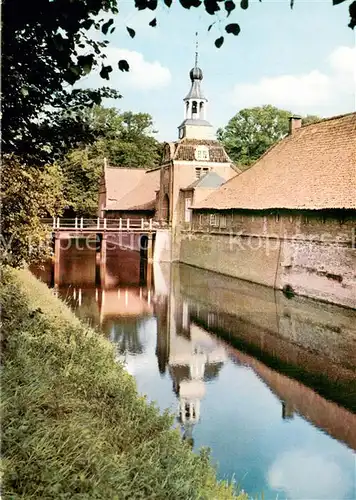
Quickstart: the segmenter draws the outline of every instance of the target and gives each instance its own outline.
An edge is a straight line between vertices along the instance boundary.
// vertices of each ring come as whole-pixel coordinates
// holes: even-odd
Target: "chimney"
[[[302,124],[302,118],[299,116],[294,115],[289,118],[289,135],[292,135],[296,129],[297,129],[301,128]]]

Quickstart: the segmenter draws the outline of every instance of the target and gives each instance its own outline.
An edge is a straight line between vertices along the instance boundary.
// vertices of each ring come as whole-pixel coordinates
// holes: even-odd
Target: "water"
[[[168,407],[176,416],[175,425],[180,428],[182,436],[196,451],[202,446],[209,446],[220,478],[234,479],[251,495],[264,494],[264,499],[329,500],[356,499],[356,348],[356,312],[300,298],[288,299],[274,290],[182,265],[156,265],[152,274],[134,252],[123,253],[113,249],[109,252],[105,272],[106,290],[100,288],[94,251],[70,249],[61,254],[59,291],[78,315],[100,329],[115,345],[118,357],[137,381],[138,390],[163,409]],[[46,269],[36,273],[49,283],[51,274]]]

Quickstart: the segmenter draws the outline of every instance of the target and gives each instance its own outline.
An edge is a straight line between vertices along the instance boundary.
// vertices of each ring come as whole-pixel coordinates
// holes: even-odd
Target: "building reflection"
[[[140,322],[151,316],[156,317],[157,325],[156,355],[158,370],[162,377],[170,377],[177,402],[176,416],[182,431],[183,438],[193,445],[193,427],[204,418],[204,398],[209,390],[209,382],[217,379],[226,360],[252,369],[278,399],[281,405],[280,416],[286,423],[297,414],[337,439],[356,449],[356,353],[350,347],[356,339],[356,312],[297,298],[290,300],[272,290],[185,266],[154,266],[153,281],[147,281],[147,269],[142,272],[143,261],[131,259],[131,273],[122,273],[113,255],[106,268],[104,287],[98,285],[91,271],[82,272],[84,263],[68,274],[64,273],[60,294],[82,318],[101,329],[115,343],[119,356],[128,353],[137,357],[145,352],[139,336]]]
[[[339,326],[338,335],[356,338],[356,324],[351,320],[356,318],[356,313],[319,304],[312,301],[304,301],[286,304],[276,301],[288,299],[275,297],[262,287],[255,292],[255,286],[248,288],[248,294],[233,293],[233,302],[228,295],[228,285],[224,277],[209,273],[214,285],[209,289],[202,280],[201,271],[183,266],[172,267],[173,276],[167,276],[170,286],[165,295],[156,296],[154,308],[158,319],[157,343],[156,354],[160,374],[168,372],[172,380],[173,390],[178,400],[177,419],[182,427],[183,437],[193,444],[193,427],[204,415],[204,397],[208,388],[207,382],[218,377],[223,365],[228,359],[236,364],[251,368],[281,402],[281,418],[287,422],[297,414],[335,438],[356,450],[356,415],[353,411],[356,391],[356,372],[348,366],[353,362],[352,356],[342,357],[344,339],[339,337],[339,346],[332,342],[335,350],[329,358],[326,354],[330,348],[326,343],[337,322]],[[318,340],[325,330],[323,351],[315,352],[315,343],[309,349],[286,337],[304,328],[306,338]],[[286,327],[286,306],[288,306],[288,322],[295,325],[290,331]],[[330,326],[330,315],[319,311],[329,309],[333,315],[333,322]],[[199,286],[194,290],[195,275],[199,276]],[[334,355],[339,355],[340,364],[335,363]]]

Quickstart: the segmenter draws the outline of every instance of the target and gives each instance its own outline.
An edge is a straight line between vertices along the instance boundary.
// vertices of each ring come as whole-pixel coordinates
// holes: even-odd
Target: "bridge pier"
[[[153,235],[154,234],[150,233],[147,236],[147,262],[146,281],[146,285],[148,289],[149,291],[152,285],[152,278],[153,258]]]
[[[60,283],[60,258],[61,242],[60,235],[57,231],[54,234],[54,287],[58,287]]]
[[[150,233],[146,236],[148,237],[147,244],[147,259],[148,263],[152,263],[153,261],[153,235],[154,234]]]
[[[104,232],[104,234],[101,234],[100,243],[100,265],[99,263],[100,271],[100,281],[101,287],[104,291],[106,283],[106,270],[107,248],[107,236]]]

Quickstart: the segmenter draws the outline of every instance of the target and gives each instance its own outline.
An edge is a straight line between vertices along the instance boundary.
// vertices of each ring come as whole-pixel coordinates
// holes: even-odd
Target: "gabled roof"
[[[106,206],[110,206],[112,203],[116,202],[134,188],[143,177],[146,174],[144,169],[133,168],[105,167],[104,170],[104,177],[106,192]]]
[[[302,127],[280,141],[269,150],[250,168],[227,182],[207,198],[197,203],[193,208],[230,209],[234,208],[258,210],[278,208],[295,209],[356,209],[356,112],[351,114],[335,117]]]
[[[159,188],[160,184],[160,167],[147,171],[143,171],[143,174],[138,182],[118,200],[110,204],[107,208],[111,210],[152,210],[155,208],[156,196],[156,192]]]
[[[183,191],[192,190],[198,188],[203,188],[212,189],[220,187],[220,186],[226,182],[226,180],[215,172],[211,171],[209,171],[191,184],[186,188],[182,189]]]

